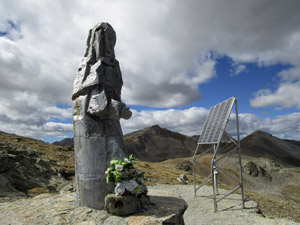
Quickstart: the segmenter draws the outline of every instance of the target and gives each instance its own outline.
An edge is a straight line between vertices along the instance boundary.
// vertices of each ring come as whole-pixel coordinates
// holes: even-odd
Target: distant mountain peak
[[[145,134],[151,134],[158,135],[164,137],[168,137],[176,139],[183,141],[190,138],[190,137],[180,133],[173,131],[170,130],[166,128],[162,128],[158,125],[155,125],[148,127],[142,130]]]
[[[196,145],[197,141],[193,138],[176,132],[171,131],[165,128],[162,128],[158,125],[153,125],[155,126],[148,127],[138,131],[133,132],[124,136],[127,149],[130,154],[134,154],[137,158],[143,161],[150,161],[154,162],[157,161],[161,161],[167,159],[192,156],[194,152]]]
[[[248,155],[260,157],[263,156],[271,157],[275,160],[279,160],[291,165],[295,165],[300,166],[300,148],[296,141],[287,141],[276,137],[264,131],[258,130],[241,140],[241,146],[242,152]]]
[[[152,125],[154,126],[147,127],[143,129],[143,131],[148,132],[158,133],[165,128],[162,128],[158,125]]]
[[[275,137],[273,135],[265,131],[261,130],[257,130],[255,131],[248,136],[253,135],[261,135],[271,137]]]
[[[74,143],[73,138],[66,138],[60,141],[57,141],[52,143],[53,145],[62,146],[72,146],[70,147],[74,146]]]

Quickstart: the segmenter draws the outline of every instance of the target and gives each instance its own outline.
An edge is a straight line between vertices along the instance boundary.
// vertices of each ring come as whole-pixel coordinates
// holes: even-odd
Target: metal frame
[[[245,208],[244,192],[243,183],[242,165],[241,160],[240,135],[239,130],[239,121],[237,99],[236,97],[232,97],[223,102],[218,104],[211,108],[208,116],[203,127],[193,158],[193,165],[194,187],[194,195],[196,198],[196,193],[201,187],[210,182],[214,183],[213,184],[213,189],[214,211],[217,212],[218,210],[217,203],[224,199],[231,194],[235,192],[239,189],[241,189],[242,207]],[[213,149],[213,156],[211,162],[211,172],[209,176],[197,187],[196,181],[195,166],[196,164],[201,165],[195,160],[198,158],[207,153]],[[237,149],[239,157],[240,175],[240,179],[239,181],[235,178],[229,174],[223,169],[221,167],[227,160]],[[219,171],[221,172],[232,180],[236,182],[238,186],[217,200],[218,190],[218,182],[217,178]],[[234,104],[235,104],[236,115],[235,120],[236,124],[237,140],[231,137],[225,130],[229,120],[230,115],[232,111]],[[218,150],[220,144],[223,136],[225,136],[231,140],[235,144],[234,148],[225,154],[217,158]],[[217,141],[214,141],[215,137],[211,140],[204,139],[205,132],[213,132],[208,127],[210,123],[214,123],[214,128],[216,123],[219,127],[221,123],[222,125]],[[216,108],[222,104],[228,104],[229,106],[226,116],[222,116],[222,118],[218,118],[213,122],[211,113],[215,115]],[[203,144],[209,144],[213,146],[199,155],[197,155],[199,149]],[[216,132],[214,136],[219,132],[215,131]],[[218,119],[220,121],[215,121]]]

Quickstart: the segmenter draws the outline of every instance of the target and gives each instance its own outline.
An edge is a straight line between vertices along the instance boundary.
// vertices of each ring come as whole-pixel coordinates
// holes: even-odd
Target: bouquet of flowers
[[[109,183],[115,183],[115,194],[118,195],[125,195],[132,194],[138,196],[143,194],[146,195],[147,193],[147,188],[144,182],[144,172],[139,172],[135,169],[134,164],[136,158],[132,155],[131,154],[129,158],[119,159],[115,159],[111,160],[110,165],[106,171],[106,182]]]

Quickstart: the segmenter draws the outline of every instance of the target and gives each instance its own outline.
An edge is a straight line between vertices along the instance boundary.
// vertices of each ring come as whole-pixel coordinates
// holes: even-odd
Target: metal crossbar
[[[225,198],[239,189],[241,189],[242,207],[245,208],[243,181],[240,141],[239,126],[238,109],[237,102],[237,98],[232,97],[212,107],[211,108],[206,120],[199,138],[195,152],[193,158],[194,191],[194,195],[196,198],[197,191],[202,187],[208,183],[212,181],[213,186],[214,212],[218,211],[217,203]],[[197,188],[196,181],[196,170],[195,166],[200,164],[196,160],[200,158],[213,149],[213,156],[211,162],[211,172],[207,178]],[[228,193],[221,198],[217,200],[218,190],[218,184],[217,179],[219,171],[226,176],[238,184],[238,186]],[[221,167],[237,149],[238,151],[238,155],[240,174],[240,180],[238,180]],[[236,126],[236,130],[237,140],[230,136],[225,130],[231,113],[234,105],[235,104],[236,117],[235,118]],[[235,147],[228,152],[222,155],[217,159],[218,151],[221,142],[222,136],[226,136],[229,140],[235,144]],[[206,144],[205,145],[209,144],[213,146],[198,155],[198,152],[202,145]]]
[[[218,202],[224,199],[230,195],[231,194],[238,190],[238,189],[242,187],[238,186],[231,191],[222,197],[220,199],[216,200]]]

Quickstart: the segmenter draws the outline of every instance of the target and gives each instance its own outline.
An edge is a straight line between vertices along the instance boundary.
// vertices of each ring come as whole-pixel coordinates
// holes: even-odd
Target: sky
[[[134,116],[129,120],[120,120],[124,134],[157,124],[165,128],[188,135],[199,135],[211,107],[233,96],[237,97],[239,114],[240,132],[243,137],[257,130],[263,130],[277,137],[300,140],[300,0],[275,1],[271,0],[229,0],[225,1],[209,0],[93,0],[0,0],[0,130],[6,132],[39,139],[50,142],[73,136],[71,93],[74,81],[80,61],[84,54],[89,29],[101,22],[109,22],[116,31],[117,37],[115,52],[121,68],[124,83],[122,91],[122,101],[131,107]],[[229,132],[234,132],[233,126],[229,125]]]

